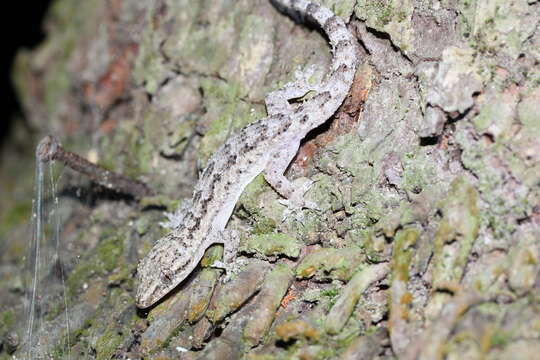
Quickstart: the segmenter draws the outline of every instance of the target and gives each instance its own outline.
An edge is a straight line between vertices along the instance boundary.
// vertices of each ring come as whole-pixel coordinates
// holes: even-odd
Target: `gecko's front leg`
[[[296,186],[283,175],[297,152],[300,141],[295,139],[280,151],[275,152],[268,163],[266,168],[263,173],[266,181],[284,198],[281,203],[287,206],[288,213],[297,211],[303,208],[307,208],[316,210],[319,208],[315,203],[305,200],[304,196],[314,182],[312,181],[307,181],[301,186]]]

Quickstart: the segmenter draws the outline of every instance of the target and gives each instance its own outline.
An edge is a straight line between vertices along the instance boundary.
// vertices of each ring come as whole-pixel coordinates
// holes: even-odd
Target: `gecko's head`
[[[137,270],[138,287],[136,293],[136,305],[140,308],[146,308],[152,305],[162,298],[172,290],[190,274],[191,270],[190,257],[184,249],[179,244],[177,239],[171,239],[164,237],[158,241],[158,242],[146,257],[140,261]]]

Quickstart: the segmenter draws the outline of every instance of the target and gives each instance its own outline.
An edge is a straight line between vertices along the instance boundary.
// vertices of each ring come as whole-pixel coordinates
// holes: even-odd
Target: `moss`
[[[498,348],[503,348],[513,341],[514,341],[513,337],[510,333],[501,329],[495,329],[492,333],[489,339],[489,344],[491,348],[497,347]]]
[[[335,287],[333,287],[329,289],[326,289],[320,292],[320,296],[327,299],[326,304],[327,302],[327,311],[331,310],[334,305],[336,301],[340,291]]]
[[[123,269],[126,265],[123,259],[123,238],[117,235],[112,235],[102,240],[90,254],[88,258],[79,263],[69,275],[66,281],[66,285],[68,290],[68,296],[72,296],[76,294],[89,279],[95,276],[104,276],[116,269]],[[124,275],[128,276],[129,272],[121,271]]]
[[[15,325],[15,315],[13,311],[11,310],[6,310],[1,312],[0,313],[0,338]]]
[[[95,347],[96,351],[96,360],[107,360],[112,358],[117,349],[124,339],[125,335],[123,335],[122,330],[117,324],[110,324],[104,331],[102,336],[97,339]]]
[[[110,170],[121,173],[126,176],[133,178],[151,172],[152,168],[151,162],[154,152],[152,145],[148,141],[143,141],[143,137],[140,131],[134,123],[126,122],[122,122],[117,126],[116,130],[111,137],[103,137],[100,146],[101,150],[100,155],[99,164],[104,167]]]
[[[200,263],[202,267],[208,267],[210,266],[222,258],[224,249],[222,244],[214,244],[207,249]]]
[[[17,226],[29,220],[31,215],[32,207],[32,202],[21,202],[19,203],[15,203],[5,214],[0,221],[0,238],[2,237],[12,229]]]

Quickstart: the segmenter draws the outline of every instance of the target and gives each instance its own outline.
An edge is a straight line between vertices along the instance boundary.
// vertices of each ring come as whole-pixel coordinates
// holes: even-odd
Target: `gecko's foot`
[[[286,208],[283,214],[282,222],[289,217],[294,214],[297,220],[302,221],[303,216],[301,214],[301,209],[309,209],[319,211],[320,209],[316,203],[309,201],[304,198],[305,193],[309,190],[314,183],[314,180],[307,180],[299,187],[295,189],[291,196],[287,199],[283,199],[279,200],[279,203],[287,207]]]
[[[238,258],[233,261],[229,263],[225,263],[219,260],[214,262],[211,266],[217,268],[225,270],[225,275],[222,280],[225,284],[225,282],[229,282],[240,270],[243,267],[247,264],[247,260]]]

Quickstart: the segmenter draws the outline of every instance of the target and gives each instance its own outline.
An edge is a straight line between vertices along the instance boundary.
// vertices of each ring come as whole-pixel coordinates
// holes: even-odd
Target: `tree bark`
[[[326,0],[322,2],[346,21],[360,43],[362,62],[347,100],[329,122],[308,136],[287,173],[287,178],[316,180],[306,195],[321,211],[304,210],[300,217],[283,218],[279,196],[258,176],[244,192],[227,227],[241,229],[241,253],[249,265],[227,284],[220,281],[220,270],[207,266],[222,255],[220,245],[209,248],[197,271],[172,294],[147,312],[134,307],[136,264],[163,234],[164,210],[172,211],[190,196],[200,168],[226,138],[250,122],[265,116],[264,95],[294,78],[294,72],[314,68],[313,81],[321,80],[332,58],[322,33],[279,12],[268,0],[138,0],[56,0],[46,20],[47,38],[37,49],[19,52],[13,77],[25,112],[25,122],[15,125],[11,142],[2,149],[0,224],[2,274],[0,278],[2,358],[16,347],[17,356],[32,348],[44,358],[197,359],[222,358],[427,359],[457,358],[534,359],[540,351],[539,312],[540,226],[540,2],[532,0],[405,1],[389,0]],[[158,194],[138,201],[113,195],[75,172],[64,170],[58,189],[62,222],[60,255],[39,280],[47,296],[40,302],[39,344],[25,343],[23,299],[30,291],[24,287],[23,250],[31,235],[25,219],[30,219],[33,153],[38,140],[49,133],[62,140],[63,147],[117,173],[146,184]],[[67,308],[70,327],[63,326]]]

